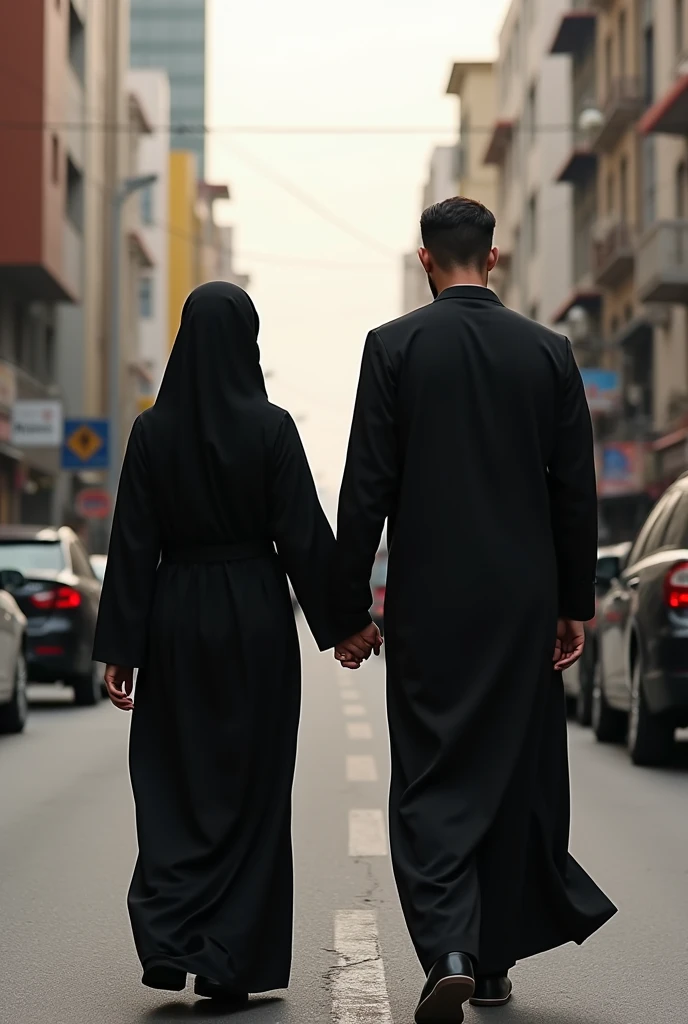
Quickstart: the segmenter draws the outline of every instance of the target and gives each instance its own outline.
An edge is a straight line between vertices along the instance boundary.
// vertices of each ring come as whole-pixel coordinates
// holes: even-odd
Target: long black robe
[[[458,950],[474,956],[482,973],[499,972],[519,959],[571,940],[581,942],[613,915],[614,906],[568,854],[569,788],[564,699],[560,675],[552,670],[557,615],[586,620],[594,614],[597,513],[592,432],[582,382],[566,339],[506,309],[491,290],[463,285],[444,291],[435,303],[372,332],[367,339],[339,508],[336,586],[342,615],[354,625],[370,602],[370,570],[387,516],[389,555],[385,626],[392,764],[390,831],[394,868],[405,917],[420,960],[426,970],[444,953]]]
[[[328,599],[334,537],[322,511],[296,428],[288,414],[268,403],[259,362],[257,316],[248,296],[234,285],[214,284],[197,289],[188,300],[158,400],[134,425],[122,471],[94,652],[96,661],[139,667],[130,740],[130,769],[135,799],[139,853],[128,901],[136,946],[144,967],[167,963],[242,991],[265,991],[285,987],[289,980],[292,938],[291,795],[300,706],[300,654],[285,570],[321,649],[343,638],[333,628]]]

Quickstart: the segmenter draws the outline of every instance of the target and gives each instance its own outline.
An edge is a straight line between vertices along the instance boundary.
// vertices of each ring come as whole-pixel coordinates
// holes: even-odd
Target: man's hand
[[[374,623],[370,623],[362,632],[337,645],[335,649],[335,657],[343,668],[354,670],[359,668],[363,661],[367,660],[373,652],[378,656],[383,642],[379,629]]]
[[[585,642],[584,626],[582,622],[570,619],[560,618],[557,625],[557,636],[553,658],[555,671],[563,671],[571,667],[582,655]]]
[[[116,707],[124,711],[132,711],[134,706],[131,696],[134,679],[134,669],[113,665],[107,665],[104,676],[104,680],[109,698]]]

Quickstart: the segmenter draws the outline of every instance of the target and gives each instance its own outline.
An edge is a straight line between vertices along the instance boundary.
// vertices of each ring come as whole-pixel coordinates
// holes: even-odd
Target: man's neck
[[[463,286],[486,287],[486,284],[478,274],[463,273],[449,276],[447,276],[441,283],[437,282],[440,292],[453,287]]]

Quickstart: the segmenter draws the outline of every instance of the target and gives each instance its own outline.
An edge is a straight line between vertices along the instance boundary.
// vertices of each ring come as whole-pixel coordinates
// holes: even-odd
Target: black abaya
[[[292,937],[291,795],[300,707],[300,662],[297,635],[285,570],[321,650],[337,642],[328,597],[334,538],[321,508],[297,430],[288,414],[268,403],[259,364],[257,316],[248,296],[234,285],[214,284],[197,289],[188,300],[157,403],[134,424],[122,472],[94,652],[97,661],[139,668],[130,743],[130,767],[136,807],[139,855],[129,895],[129,909],[136,944],[144,969],[161,963],[208,977],[236,991],[265,991],[285,987],[289,979]]]
[[[387,516],[389,561],[385,616],[389,719],[392,754],[390,831],[394,868],[406,921],[425,970],[446,952],[464,952],[475,957],[481,973],[498,973],[519,959],[572,940],[580,943],[612,916],[616,908],[568,854],[569,790],[564,700],[561,678],[552,668],[557,616],[586,620],[594,614],[597,517],[592,431],[581,379],[566,339],[506,309],[489,289],[467,286],[447,289],[435,303],[372,332],[367,339],[339,511],[336,587],[342,616],[353,626],[370,603],[369,574]]]

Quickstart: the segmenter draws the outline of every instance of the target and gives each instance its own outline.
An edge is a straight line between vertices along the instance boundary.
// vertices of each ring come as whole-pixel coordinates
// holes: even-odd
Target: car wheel
[[[674,746],[674,727],[671,720],[659,715],[653,715],[648,708],[643,688],[641,658],[637,657],[633,670],[631,690],[631,705],[629,716],[627,743],[632,762],[639,766],[657,766],[666,764],[672,754]]]
[[[591,715],[593,732],[600,743],[613,743],[622,742],[625,724],[625,716],[608,705],[604,692],[604,682],[601,663],[599,658],[595,668]]]
[[[71,680],[71,684],[74,690],[75,704],[82,707],[97,705],[102,699],[102,685],[99,676],[98,666],[94,662],[88,675],[78,676]]]
[[[27,670],[24,656],[21,652],[17,658],[13,694],[10,703],[0,709],[0,732],[7,734],[14,734],[21,733],[24,729],[28,716]]]
[[[590,726],[592,721],[592,710],[594,683],[594,676],[596,664],[594,651],[580,660],[579,686],[576,698],[575,719],[583,727]]]

